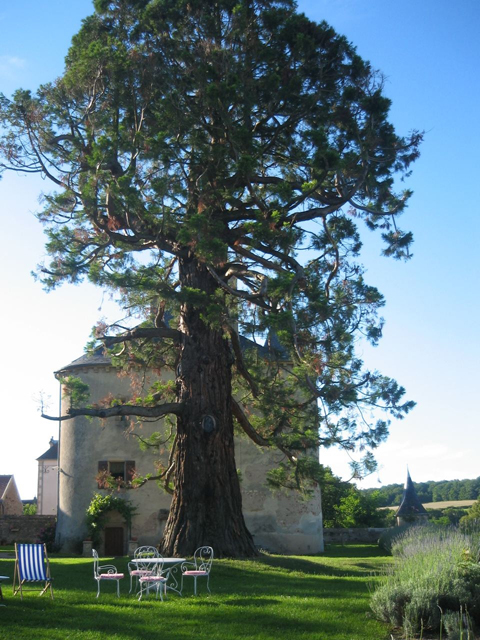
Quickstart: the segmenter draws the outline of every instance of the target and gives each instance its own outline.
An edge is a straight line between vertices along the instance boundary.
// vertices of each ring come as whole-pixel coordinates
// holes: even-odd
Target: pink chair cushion
[[[205,571],[193,570],[189,570],[191,571],[187,571],[183,572],[183,575],[190,576],[205,576],[209,574]]]
[[[159,576],[155,576],[151,575],[149,576],[145,576],[141,578],[140,577],[140,582],[166,582],[166,578]]]
[[[138,576],[145,576],[150,575],[154,572],[147,570],[134,570],[130,572],[131,575]]]
[[[113,573],[109,574],[100,574],[98,578],[99,579],[115,579],[115,580],[119,579],[124,578],[124,574],[122,573]]]

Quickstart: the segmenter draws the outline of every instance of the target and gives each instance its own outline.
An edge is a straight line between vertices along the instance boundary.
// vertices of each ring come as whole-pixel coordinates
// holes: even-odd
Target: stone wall
[[[6,516],[0,516],[0,544],[13,544],[17,542],[32,543],[37,542],[41,530],[55,523],[55,517],[46,515],[24,516],[18,516],[8,515]],[[327,528],[323,530],[323,535],[325,544],[376,544],[381,534],[386,528]]]
[[[323,530],[324,542],[326,544],[345,544],[349,543],[364,544],[376,544],[382,532],[386,530],[385,528],[327,528]]]
[[[56,541],[63,553],[80,553],[87,533],[85,514],[94,493],[104,494],[105,490],[99,489],[96,479],[99,469],[99,461],[135,461],[135,467],[141,477],[152,471],[157,454],[139,449],[136,435],[146,438],[151,432],[162,429],[161,423],[144,423],[132,430],[129,424],[115,417],[105,421],[78,416],[62,424],[61,430],[59,506]],[[246,438],[235,439],[235,460],[242,477],[241,486],[243,509],[246,525],[257,547],[275,553],[317,554],[323,551],[321,497],[319,490],[307,501],[301,501],[294,495],[273,494],[265,485],[267,471],[283,460],[284,455],[277,451],[266,451]],[[147,483],[141,490],[128,492],[128,500],[136,510],[130,531],[123,519],[107,523],[108,528],[123,529],[124,550],[126,554],[129,538],[136,537],[139,545],[157,545],[161,540],[172,497],[160,491],[155,483]],[[119,398],[129,398],[136,384],[148,386],[155,381],[152,373],[152,379],[118,376],[118,370],[111,365],[110,363],[75,366],[74,371],[90,388],[90,402],[99,404],[111,394]],[[97,548],[100,554],[104,553],[105,529]],[[64,398],[63,414],[68,412],[68,399]],[[127,491],[122,489],[117,496],[127,498]],[[164,381],[172,378],[165,373]],[[169,460],[164,453],[163,463]],[[70,370],[67,366],[64,370],[67,375]]]
[[[56,516],[46,515],[35,515],[31,516],[17,515],[5,515],[0,517],[0,545],[10,545],[15,543],[33,543],[37,542],[41,531],[51,525],[55,524]]]

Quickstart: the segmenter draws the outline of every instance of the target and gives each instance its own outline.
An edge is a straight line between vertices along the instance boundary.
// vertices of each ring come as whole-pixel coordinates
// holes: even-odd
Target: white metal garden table
[[[167,583],[166,588],[181,595],[179,588],[179,584],[176,575],[178,571],[179,565],[186,561],[186,558],[166,557],[167,558],[157,557],[153,557],[151,558],[138,558],[130,560],[131,563],[141,565],[149,564],[148,565],[162,564],[163,568],[168,569]]]

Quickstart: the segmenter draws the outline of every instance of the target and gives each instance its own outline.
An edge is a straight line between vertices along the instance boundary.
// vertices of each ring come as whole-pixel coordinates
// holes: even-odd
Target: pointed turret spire
[[[420,501],[416,493],[409,471],[407,466],[407,475],[402,500],[399,508],[396,514],[398,524],[415,520],[419,518],[424,518],[428,517],[427,512]]]

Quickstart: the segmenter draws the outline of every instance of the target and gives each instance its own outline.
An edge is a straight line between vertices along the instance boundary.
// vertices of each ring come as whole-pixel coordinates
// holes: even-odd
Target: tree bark
[[[240,486],[235,463],[231,386],[231,355],[229,345],[221,329],[206,324],[201,318],[202,306],[184,303],[181,309],[181,330],[183,334],[180,359],[177,375],[177,398],[184,408],[177,420],[177,442],[175,458],[175,489],[162,543],[162,553],[171,556],[189,556],[200,546],[213,546],[216,557],[242,557],[258,555],[253,540],[244,523]],[[181,287],[190,287],[212,295],[217,285],[205,266],[191,258],[179,260]]]

